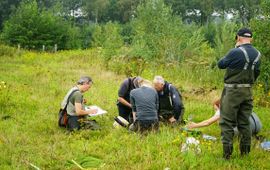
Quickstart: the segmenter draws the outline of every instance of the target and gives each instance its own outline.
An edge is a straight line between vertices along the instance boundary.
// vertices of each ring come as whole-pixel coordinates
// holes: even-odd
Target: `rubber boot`
[[[231,157],[233,150],[233,146],[231,145],[223,145],[223,157],[224,159],[229,160]]]
[[[250,145],[240,145],[240,152],[242,156],[244,155],[248,155],[250,151]]]

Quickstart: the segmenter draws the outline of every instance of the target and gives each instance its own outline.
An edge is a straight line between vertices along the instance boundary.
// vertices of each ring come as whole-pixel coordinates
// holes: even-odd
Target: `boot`
[[[242,156],[244,155],[248,155],[250,151],[250,145],[240,145],[240,152]]]
[[[233,150],[233,146],[231,145],[223,145],[223,157],[224,159],[229,160],[231,157]]]

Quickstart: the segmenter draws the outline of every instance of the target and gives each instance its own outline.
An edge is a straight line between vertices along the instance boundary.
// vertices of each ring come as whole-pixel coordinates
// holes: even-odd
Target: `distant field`
[[[199,136],[201,152],[199,155],[191,151],[187,153],[180,153],[181,143],[185,141],[186,135],[179,132],[180,126],[174,127],[161,126],[159,133],[142,136],[130,133],[124,129],[112,129],[113,117],[117,115],[116,101],[118,88],[121,82],[125,77],[105,69],[102,60],[96,50],[86,50],[84,51],[65,51],[53,54],[46,53],[24,52],[9,56],[0,56],[0,125],[0,169],[35,169],[34,166],[44,169],[81,169],[75,163],[98,169],[124,169],[131,170],[154,169],[161,170],[166,168],[177,169],[270,169],[270,160],[269,153],[260,149],[259,141],[253,140],[250,156],[242,158],[239,154],[237,138],[235,142],[235,148],[232,160],[226,162],[222,158],[222,146],[220,140],[220,129],[217,124],[201,129],[203,133],[217,137],[217,142],[205,142]],[[188,66],[180,66],[178,67],[150,67],[143,72],[142,76],[151,80],[155,74],[163,75],[168,80],[180,88],[184,97],[185,111],[185,118],[192,114],[194,121],[199,121],[209,117],[214,113],[211,104],[212,100],[220,95],[222,87],[223,72],[217,70],[205,69]],[[81,75],[90,75],[94,81],[92,88],[84,95],[90,104],[96,104],[109,112],[106,116],[95,118],[103,128],[99,131],[82,131],[70,134],[57,126],[57,114],[60,103],[65,94],[74,84]],[[259,115],[263,123],[262,135],[270,140],[269,108],[260,107],[255,103],[254,111]],[[71,163],[72,159],[76,162]]]

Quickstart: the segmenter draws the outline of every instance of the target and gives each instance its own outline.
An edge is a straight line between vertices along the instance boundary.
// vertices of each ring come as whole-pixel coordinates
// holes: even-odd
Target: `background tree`
[[[19,4],[20,0],[1,0],[0,3],[0,30],[2,29],[4,21],[8,19],[10,14],[13,12],[11,11],[14,11]]]
[[[19,44],[23,47],[31,49],[41,49],[43,44],[48,47],[53,47],[56,43],[59,49],[69,49],[74,47],[74,41],[78,43],[78,38],[73,36],[77,36],[76,30],[71,30],[70,24],[62,19],[61,17],[55,15],[51,12],[47,10],[39,10],[37,2],[34,0],[32,1],[23,1],[13,15],[11,15],[10,19],[5,22],[3,31],[2,36],[5,42],[11,45],[15,45]],[[80,45],[76,45],[77,48]]]

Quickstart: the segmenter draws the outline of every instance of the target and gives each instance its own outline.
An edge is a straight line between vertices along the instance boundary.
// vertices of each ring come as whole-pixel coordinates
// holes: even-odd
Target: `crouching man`
[[[151,83],[150,81],[144,80],[140,80],[139,83],[139,88],[132,90],[130,94],[130,99],[131,103],[134,122],[132,128],[130,128],[130,130],[143,133],[149,131],[153,130],[157,131],[159,129],[158,118],[158,106],[159,108],[158,99],[158,95],[156,91],[152,88]]]
[[[184,106],[182,101],[182,97],[179,91],[171,84],[164,80],[162,76],[155,76],[153,81],[154,85],[154,87],[158,93],[159,101],[159,112],[158,110],[160,122],[161,121],[167,123],[174,123],[178,122],[181,123],[183,122]]]

